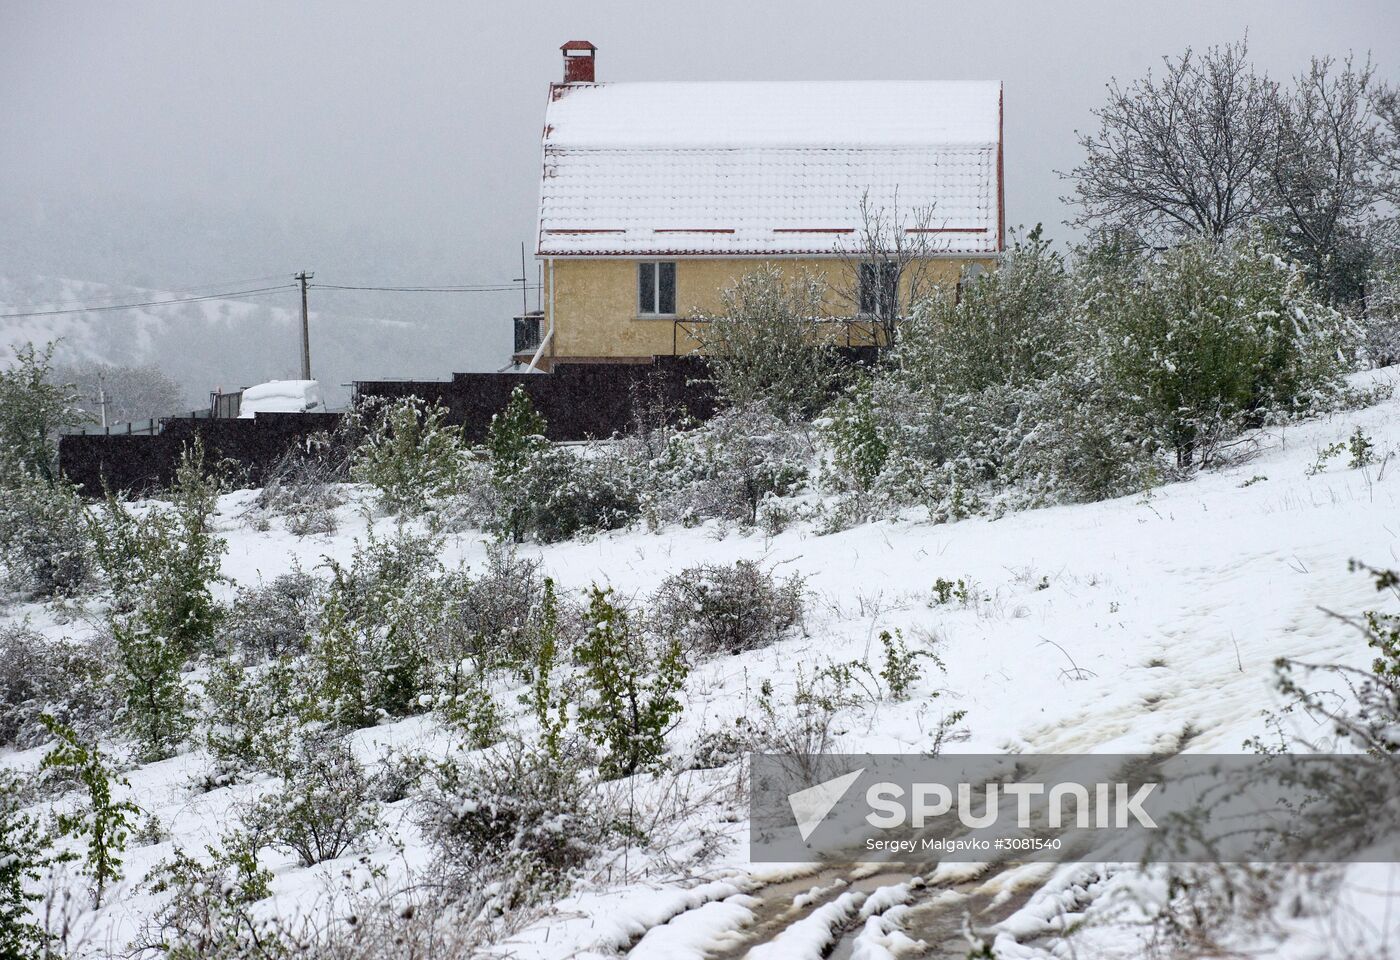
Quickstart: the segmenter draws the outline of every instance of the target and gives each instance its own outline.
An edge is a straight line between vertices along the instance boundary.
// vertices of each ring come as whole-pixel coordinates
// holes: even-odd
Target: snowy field
[[[853,752],[929,751],[945,716],[964,710],[948,752],[1240,752],[1247,737],[1266,735],[1264,711],[1280,708],[1272,663],[1281,656],[1365,666],[1370,659],[1360,636],[1326,612],[1356,613],[1384,603],[1370,579],[1347,570],[1352,557],[1382,568],[1400,563],[1400,399],[1372,407],[1264,433],[1253,461],[1131,497],[933,526],[913,518],[872,523],[825,536],[800,523],[778,535],[721,533],[711,526],[628,531],[548,546],[526,545],[563,590],[610,584],[623,596],[646,596],[669,574],[700,563],[751,559],[783,575],[801,573],[812,593],[804,633],[765,649],[699,664],[687,678],[683,723],[670,739],[672,754],[752,713],[764,679],[788,700],[799,668],[879,656],[878,632],[898,628],[911,645],[936,652],[947,672],[925,668],[911,699],[843,710],[832,749]],[[964,912],[998,957],[1137,957],[1142,952],[1128,894],[1152,897],[1152,880],[1129,868],[944,864],[928,876],[748,864],[745,796],[738,765],[632,784],[638,795],[670,790],[672,840],[666,853],[623,850],[567,898],[524,922],[503,953],[512,957],[703,957],[900,956],[915,941],[968,945],[960,936]],[[132,800],[157,817],[171,838],[127,852],[128,889],[81,922],[96,950],[120,953],[158,901],[131,884],[178,846],[194,851],[216,840],[259,783],[199,792],[191,786],[207,760],[198,750],[128,772]],[[243,585],[349,556],[373,520],[360,493],[342,508],[336,535],[297,537],[278,527],[259,533],[241,519],[252,492],[227,494],[219,504],[226,576]],[[1400,869],[1353,868],[1340,903],[1304,913],[1272,956],[1337,957],[1339,941],[1400,940]],[[369,879],[369,865],[383,865],[384,883],[427,857],[403,802],[387,806],[383,845],[371,855],[300,868],[293,857],[262,854],[275,875],[270,912],[325,909],[327,892]],[[421,717],[356,732],[355,741],[366,760],[392,748],[442,752],[448,739],[431,718]],[[20,605],[3,611],[58,638],[93,630],[100,616],[71,609],[62,623],[50,607]],[[1320,450],[1360,429],[1374,441],[1380,463],[1349,470],[1344,453],[1315,470]],[[456,533],[444,561],[483,565],[488,537]],[[932,585],[940,578],[969,584],[969,601],[938,603]],[[32,770],[45,751],[0,753],[0,763]],[[498,698],[523,728],[533,723],[508,691]],[[1393,370],[1356,376],[1357,384],[1400,380]],[[1067,942],[1056,933],[1078,919],[1089,922]]]

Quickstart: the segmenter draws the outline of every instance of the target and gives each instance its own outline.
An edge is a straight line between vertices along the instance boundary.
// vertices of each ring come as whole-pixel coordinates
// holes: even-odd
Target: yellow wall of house
[[[698,345],[683,332],[677,335],[672,318],[641,317],[637,310],[636,259],[579,258],[554,260],[552,291],[550,287],[551,268],[545,261],[543,300],[547,311],[554,304],[554,337],[546,352],[552,359],[641,360],[674,352],[691,353]],[[676,259],[676,319],[718,310],[721,290],[766,262],[758,259]],[[827,310],[834,317],[850,317],[854,311],[846,292],[852,289],[852,267],[838,259],[775,258],[769,262],[776,264],[790,281],[804,273],[824,274],[828,289]],[[978,262],[990,269],[994,262],[988,258],[926,260],[920,274],[926,281],[954,285],[966,264]]]

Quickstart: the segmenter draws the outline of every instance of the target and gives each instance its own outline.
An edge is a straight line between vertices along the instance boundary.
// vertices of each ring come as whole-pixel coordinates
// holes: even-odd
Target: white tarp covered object
[[[873,208],[908,213],[932,206],[931,234],[937,248],[950,253],[993,253],[999,248],[1001,209],[1001,85],[996,82],[682,82],[569,84],[556,86],[546,111],[541,187],[539,251],[541,255],[823,255],[861,226],[859,203],[868,190]]]
[[[240,403],[239,418],[252,418],[255,414],[265,412],[288,412],[299,413],[323,409],[319,383],[315,380],[274,380],[244,389]]]

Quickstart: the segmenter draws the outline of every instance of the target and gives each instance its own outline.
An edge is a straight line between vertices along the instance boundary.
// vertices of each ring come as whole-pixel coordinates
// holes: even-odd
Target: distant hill
[[[220,288],[174,291],[43,276],[0,276],[0,364],[9,363],[15,346],[58,340],[56,363],[91,361],[119,364],[156,363],[197,403],[214,388],[233,389],[274,379],[299,377],[299,310],[295,288],[247,300],[216,299],[116,310],[97,310],[26,317],[3,317],[12,314],[208,295]],[[332,309],[316,309],[314,289],[310,323],[313,375],[322,382],[326,401],[334,407],[348,400],[350,380],[397,377],[444,378],[456,371],[496,369],[508,361],[509,312],[504,311],[497,331],[488,337],[470,335],[482,326],[447,317],[419,322],[350,315]],[[269,286],[291,278],[233,285],[236,290]]]

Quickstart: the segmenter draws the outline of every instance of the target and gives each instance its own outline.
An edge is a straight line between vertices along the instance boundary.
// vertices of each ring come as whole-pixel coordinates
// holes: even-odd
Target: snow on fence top
[[[951,253],[991,253],[999,247],[1000,199],[999,167],[1001,90],[996,82],[834,82],[572,83],[554,87],[546,115],[538,249],[541,255],[827,255],[860,228],[859,200],[867,190],[875,207],[897,207],[904,213],[931,206],[935,212],[927,227],[939,249]]]

